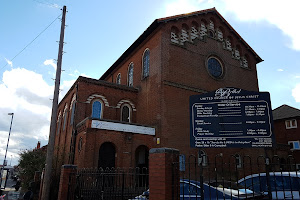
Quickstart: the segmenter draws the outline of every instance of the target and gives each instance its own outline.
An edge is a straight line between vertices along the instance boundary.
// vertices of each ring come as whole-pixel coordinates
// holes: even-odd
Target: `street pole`
[[[5,155],[3,163],[3,168],[4,168],[7,155],[7,153],[9,142],[11,131],[13,120],[14,113],[9,113],[7,114],[12,116],[11,121],[9,132],[7,144],[6,149]]]
[[[2,187],[2,176],[4,168],[7,163],[6,161],[7,153],[9,142],[11,132],[13,120],[14,113],[9,113],[7,114],[12,116],[10,126],[8,138],[6,149],[5,156],[3,162],[3,167],[2,165],[0,176],[1,176],[0,179],[1,180],[0,183]]]
[[[59,46],[56,75],[55,84],[54,95],[53,100],[52,111],[50,127],[49,139],[47,149],[47,155],[46,159],[45,172],[43,182],[42,196],[41,200],[49,200],[50,198],[50,187],[51,183],[52,167],[53,155],[55,142],[56,122],[56,121],[58,106],[59,89],[60,85],[61,69],[63,50],[64,38],[65,22],[66,6],[64,6],[63,9],[61,28]]]

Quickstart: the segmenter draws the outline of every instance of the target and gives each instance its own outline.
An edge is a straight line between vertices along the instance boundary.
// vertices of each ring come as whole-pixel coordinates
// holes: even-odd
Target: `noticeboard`
[[[218,90],[200,95],[195,95],[190,97],[190,143],[191,147],[202,148],[261,148],[272,147],[275,143],[275,139],[273,131],[273,122],[271,105],[270,100],[270,96],[268,92],[258,92],[248,91],[236,88],[220,88]]]

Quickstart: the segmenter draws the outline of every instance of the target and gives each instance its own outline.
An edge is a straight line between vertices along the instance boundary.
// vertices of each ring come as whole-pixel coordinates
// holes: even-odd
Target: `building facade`
[[[252,150],[247,148],[233,149],[200,149],[190,148],[189,97],[226,87],[233,87],[251,91],[259,91],[256,66],[262,60],[255,52],[219,13],[216,8],[191,13],[158,19],[156,19],[142,34],[98,80],[83,77],[79,77],[60,103],[57,119],[57,126],[55,142],[55,152],[54,163],[59,170],[62,164],[76,164],[79,168],[88,167],[148,167],[148,149],[162,147],[175,148],[185,155],[206,155],[212,159],[217,155],[231,156],[236,155],[239,159],[246,155],[255,156],[265,153],[263,149]]]
[[[275,134],[276,138],[277,146],[275,154],[278,155],[280,160],[282,164],[295,164],[297,169],[300,170],[300,130],[299,126],[300,122],[300,110],[287,105],[283,105],[273,110],[273,115]],[[288,155],[292,155],[293,159],[288,159]]]

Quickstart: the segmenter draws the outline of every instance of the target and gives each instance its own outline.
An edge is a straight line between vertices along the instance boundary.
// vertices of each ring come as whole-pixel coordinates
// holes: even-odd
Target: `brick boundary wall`
[[[171,191],[174,186],[173,182],[179,181],[179,169],[178,165],[179,159],[179,152],[177,149],[165,148],[154,148],[149,150],[149,176],[150,200],[172,200],[172,195],[176,195]],[[175,200],[179,198],[173,197]]]
[[[66,200],[68,198],[69,184],[69,180],[70,174],[76,173],[77,171],[77,166],[75,165],[63,165],[61,169],[61,173],[59,185],[58,200]]]

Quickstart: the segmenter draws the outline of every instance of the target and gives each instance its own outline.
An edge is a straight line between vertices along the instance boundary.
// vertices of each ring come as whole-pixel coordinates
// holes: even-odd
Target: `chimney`
[[[37,149],[40,149],[40,141],[38,141],[37,145]]]

